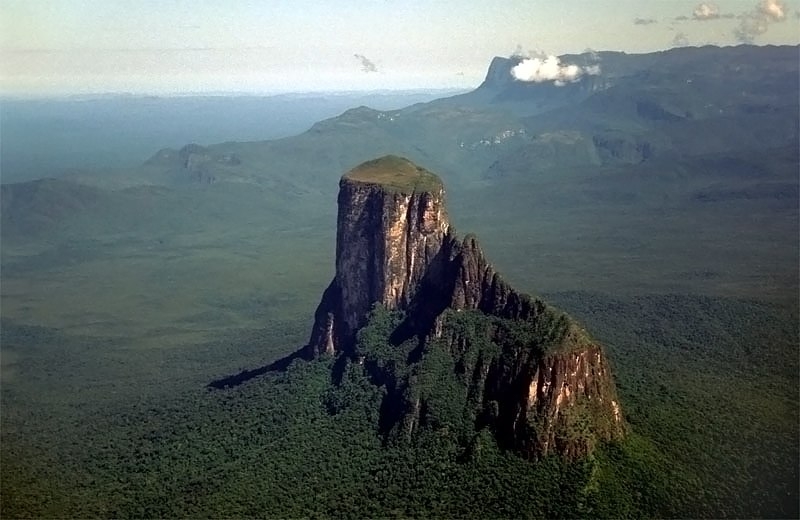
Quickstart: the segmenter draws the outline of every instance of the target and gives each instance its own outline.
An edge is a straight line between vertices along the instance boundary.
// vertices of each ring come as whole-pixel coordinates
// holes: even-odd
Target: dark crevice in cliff
[[[331,368],[331,383],[336,386],[341,385],[342,381],[347,365],[350,361],[349,357],[345,354],[340,354],[335,360]]]
[[[416,206],[409,203],[406,210],[405,220],[406,224],[405,231],[405,240],[403,253],[405,257],[405,268],[404,279],[407,283],[413,280],[413,269],[415,260],[413,248],[411,246],[414,242],[416,233],[419,233],[417,226],[422,220],[420,213],[424,206],[420,204]],[[411,288],[404,284],[403,289],[403,294],[404,300],[408,297]],[[417,214],[419,218],[415,218],[415,209]]]
[[[420,281],[414,297],[409,303],[407,315],[400,327],[395,330],[392,336],[392,342],[397,345],[414,336],[424,336],[434,328],[435,320],[443,311],[449,307],[455,281],[454,270],[449,258],[454,239],[447,234],[442,246],[429,263],[429,267]]]

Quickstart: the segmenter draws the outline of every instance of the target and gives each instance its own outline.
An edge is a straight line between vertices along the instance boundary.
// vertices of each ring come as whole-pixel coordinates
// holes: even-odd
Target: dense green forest
[[[608,346],[631,431],[624,442],[600,447],[590,459],[570,464],[552,456],[534,464],[498,447],[487,431],[478,434],[468,455],[446,429],[431,430],[408,443],[387,443],[377,424],[382,389],[368,383],[360,370],[345,370],[339,386],[331,386],[331,359],[293,362],[286,371],[268,371],[235,387],[209,389],[208,365],[234,356],[255,368],[296,346],[306,333],[306,320],[285,320],[187,349],[164,352],[126,349],[123,339],[62,336],[57,330],[2,323],[3,348],[26,352],[25,362],[11,363],[4,375],[2,449],[2,517],[341,516],[508,517],[641,516],[790,517],[798,516],[797,471],[798,378],[795,309],[757,302],[695,296],[646,296],[622,299],[595,293],[556,293],[547,297],[579,318]],[[146,357],[156,355],[167,374],[142,372]],[[383,333],[374,329],[366,340],[377,349]],[[92,356],[99,348],[117,354],[110,356]]]

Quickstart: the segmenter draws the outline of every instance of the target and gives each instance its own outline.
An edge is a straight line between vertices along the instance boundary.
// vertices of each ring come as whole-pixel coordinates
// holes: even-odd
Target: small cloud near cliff
[[[677,32],[671,42],[674,47],[682,47],[689,46],[690,43],[687,35],[683,32]]]
[[[692,16],[692,20],[703,21],[712,20],[720,18],[720,13],[719,8],[716,4],[710,3],[702,3],[697,5],[693,11]]]
[[[374,72],[378,72],[378,69],[375,63],[362,54],[355,54],[353,55],[360,63],[362,72],[369,73]]]
[[[655,19],[651,18],[642,18],[638,17],[633,20],[634,25],[649,25],[658,23],[659,22]]]
[[[673,19],[674,21],[683,22],[689,21],[702,22],[724,19],[731,19],[737,17],[732,13],[723,13],[717,4],[708,2],[704,2],[697,5],[693,10],[691,16],[683,15],[678,16]]]

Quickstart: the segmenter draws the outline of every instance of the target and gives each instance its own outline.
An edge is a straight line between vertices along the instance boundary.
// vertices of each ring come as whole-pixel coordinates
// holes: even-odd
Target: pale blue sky
[[[706,11],[696,11],[702,2],[678,0],[464,0],[460,1],[378,0],[327,1],[89,0],[0,0],[0,92],[35,95],[99,92],[171,93],[227,91],[266,92],[427,88],[476,86],[482,79],[493,55],[507,56],[517,48],[556,54],[581,52],[586,49],[648,52],[685,44],[731,45],[740,42],[743,20],[751,20],[750,39],[756,44],[798,44],[800,0],[721,0],[706,3]],[[746,17],[767,5],[778,5],[783,19]],[[370,72],[356,53],[375,65]],[[712,13],[702,21],[695,13]]]

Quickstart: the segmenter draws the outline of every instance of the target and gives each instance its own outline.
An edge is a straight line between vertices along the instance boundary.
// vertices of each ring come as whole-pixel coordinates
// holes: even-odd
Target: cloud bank
[[[752,10],[741,15],[739,26],[734,29],[734,36],[740,43],[753,43],[756,38],[762,34],[766,33],[772,23],[780,22],[786,20],[787,16],[787,4],[782,0],[761,0]]]

